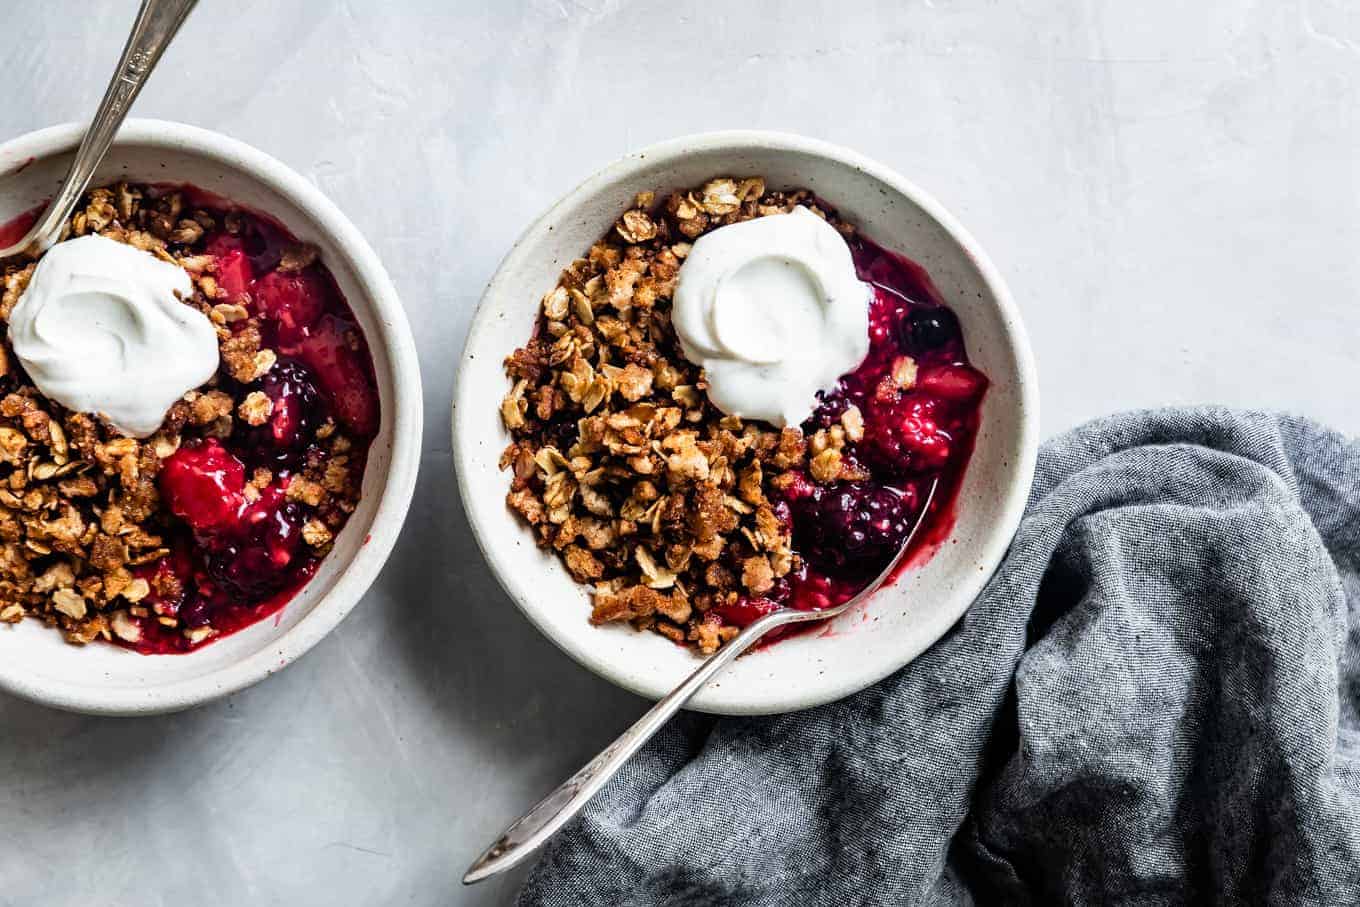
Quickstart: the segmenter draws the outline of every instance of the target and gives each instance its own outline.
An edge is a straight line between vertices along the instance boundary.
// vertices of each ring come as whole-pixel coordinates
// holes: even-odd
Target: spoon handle
[[[864,602],[889,580],[908,553],[934,502],[940,483],[935,478],[923,498],[915,521],[894,558],[875,579],[847,601],[826,610],[779,609],[756,620],[706,660],[688,678],[654,706],[590,762],[511,825],[469,868],[463,878],[464,885],[478,882],[517,865],[576,815],[643,745],[714,676],[771,630],[784,625],[829,620]]]
[[[30,248],[35,252],[42,252],[56,240],[73,207],[86,189],[139,92],[197,0],[143,0],[117,67],[93,120],[86,132],[70,169],[57,195],[15,250]]]
[[[463,879],[464,884],[471,884],[505,871],[523,860],[574,816],[665,723],[691,699],[705,683],[774,627],[791,622],[783,612],[775,612],[754,622],[707,659],[682,683],[662,699],[585,766],[509,826],[490,848],[472,864]]]

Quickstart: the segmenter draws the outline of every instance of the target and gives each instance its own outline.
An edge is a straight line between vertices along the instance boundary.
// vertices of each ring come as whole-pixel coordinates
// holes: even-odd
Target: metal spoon
[[[463,878],[463,884],[473,884],[500,873],[520,863],[568,822],[676,712],[680,710],[710,679],[769,632],[786,625],[831,619],[865,601],[892,575],[922,525],[938,489],[938,480],[932,482],[916,521],[893,561],[866,587],[849,600],[833,608],[816,611],[782,609],[757,619],[701,664],[682,684],[661,700],[596,757],[507,828],[499,838],[470,867]]]
[[[85,191],[143,85],[197,0],[143,0],[118,65],[93,120],[85,133],[70,169],[58,193],[20,241],[0,251],[0,260],[26,252],[36,255],[45,251],[57,241],[76,203]]]

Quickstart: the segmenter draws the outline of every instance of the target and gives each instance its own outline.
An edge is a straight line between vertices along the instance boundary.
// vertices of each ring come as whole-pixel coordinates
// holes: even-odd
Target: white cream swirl
[[[182,268],[116,240],[90,235],[56,244],[41,259],[27,287],[9,315],[9,337],[15,353],[40,392],[71,410],[99,414],[121,433],[144,438],[158,430],[169,407],[190,390],[206,382],[218,369],[219,353],[216,332],[207,317],[179,300],[193,292],[190,277]]]
[[[833,388],[840,376],[857,368],[869,351],[868,312],[873,290],[858,279],[850,251],[843,237],[826,221],[801,206],[786,214],[770,215],[719,228],[699,238],[681,268],[673,301],[673,322],[687,358],[705,369],[709,399],[723,412],[780,426],[800,424],[815,410],[817,392]]]

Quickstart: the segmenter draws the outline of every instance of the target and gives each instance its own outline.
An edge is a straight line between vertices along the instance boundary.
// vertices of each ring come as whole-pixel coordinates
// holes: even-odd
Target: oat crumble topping
[[[193,207],[184,191],[123,183],[89,190],[61,238],[98,233],[184,267],[193,280],[194,294],[184,302],[205,313],[217,330],[221,357],[219,374],[172,406],[158,432],[143,441],[123,436],[96,416],[71,412],[42,396],[22,370],[6,339],[0,346],[0,622],[16,623],[31,617],[59,629],[70,643],[83,644],[99,639],[139,644],[149,621],[182,634],[191,647],[209,640],[217,632],[213,626],[184,624],[175,609],[158,603],[178,592],[174,575],[154,568],[171,554],[171,535],[185,531],[163,507],[156,481],[162,463],[189,441],[230,437],[238,420],[255,427],[268,420],[273,405],[257,384],[278,362],[276,351],[263,347],[260,323],[248,307],[249,299],[232,298],[219,283],[214,256],[203,252],[204,239],[215,231],[237,234],[241,216]],[[352,439],[332,420],[317,430],[305,462],[286,492],[308,509],[302,537],[314,556],[323,556],[358,501],[363,461],[351,456]],[[0,320],[6,320],[34,273],[36,259],[16,258],[0,262]],[[285,249],[277,269],[296,272],[316,260],[316,249],[299,245]],[[246,488],[256,494],[274,478],[263,468]]]
[[[696,237],[723,226],[804,206],[849,235],[853,229],[819,207],[809,191],[767,191],[763,178],[715,178],[699,187],[669,195],[658,206],[652,193],[641,193],[608,234],[564,270],[556,286],[544,295],[534,337],[504,363],[513,387],[501,403],[501,416],[513,439],[500,461],[512,476],[506,503],[534,530],[539,545],[556,550],[575,580],[593,585],[592,623],[624,621],[710,653],[740,632],[708,612],[747,595],[761,595],[797,567],[788,520],[779,516],[767,492],[806,474],[822,484],[864,477],[839,451],[864,428],[859,410],[850,406],[839,424],[806,438],[799,428],[778,429],[723,414],[709,403],[701,370],[684,359],[670,321],[670,302],[679,269]]]

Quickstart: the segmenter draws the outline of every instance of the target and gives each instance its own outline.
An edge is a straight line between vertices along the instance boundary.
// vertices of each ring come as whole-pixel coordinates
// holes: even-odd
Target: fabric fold
[[[756,719],[676,718],[546,851],[520,894],[521,905],[720,904],[1190,903],[1195,901],[1360,904],[1360,628],[1348,615],[1360,602],[1360,444],[1300,418],[1213,408],[1184,408],[1124,414],[1092,422],[1044,445],[1027,514],[1006,558],[976,603],[946,636],[904,669],[856,696],[806,712]]]

